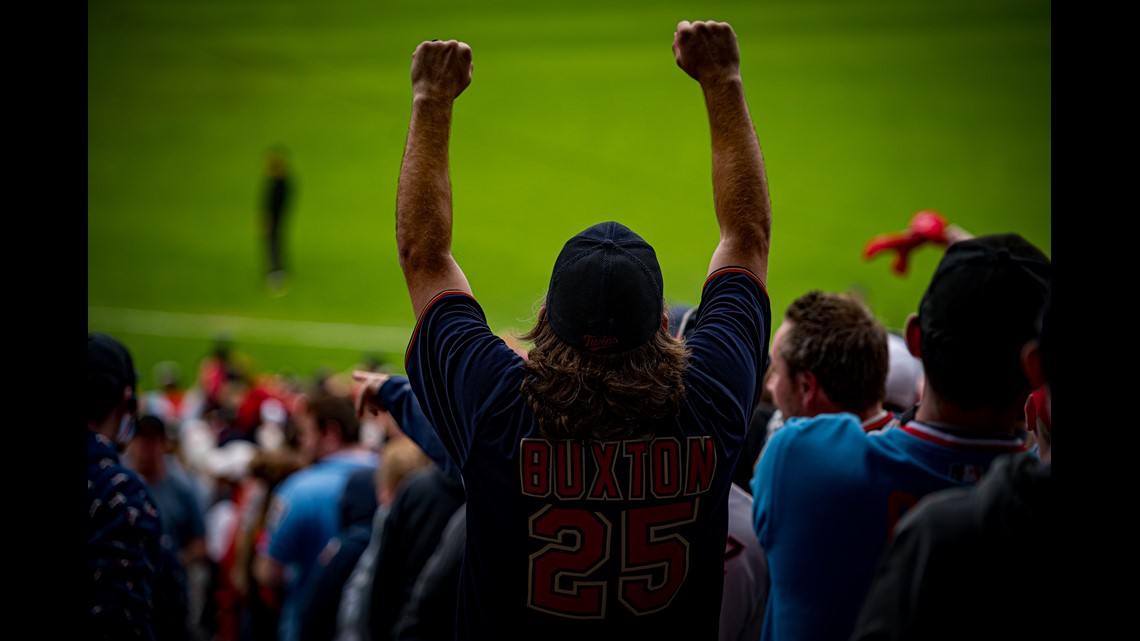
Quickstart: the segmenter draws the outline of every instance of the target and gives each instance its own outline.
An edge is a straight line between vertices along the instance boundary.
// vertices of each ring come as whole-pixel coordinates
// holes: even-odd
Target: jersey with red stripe
[[[895,415],[892,411],[884,409],[878,414],[862,422],[862,429],[866,432],[870,432],[879,430],[885,427],[895,420]]]
[[[915,421],[865,433],[857,416],[845,413],[790,419],[769,441],[753,475],[753,525],[768,560],[771,583],[762,639],[845,640],[851,633],[858,611],[871,583],[877,563],[899,518],[925,495],[938,490],[976,483],[997,456],[1026,449],[1020,438],[964,438]]]
[[[521,393],[523,359],[490,331],[478,302],[464,293],[445,293],[424,311],[408,352],[407,369],[416,397],[462,474],[467,492],[467,537],[459,597],[458,626],[469,639],[541,638],[547,640],[671,638],[687,630],[704,639],[716,639],[723,583],[729,487],[754,402],[760,396],[760,377],[768,349],[771,305],[761,282],[744,269],[725,269],[706,280],[699,324],[686,343],[693,354],[685,376],[686,394],[680,414],[653,424],[653,437],[615,441],[543,439]]]

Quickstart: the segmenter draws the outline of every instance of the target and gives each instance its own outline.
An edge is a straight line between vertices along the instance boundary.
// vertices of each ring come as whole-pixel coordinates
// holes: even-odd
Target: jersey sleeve
[[[706,281],[702,294],[696,326],[685,342],[691,353],[689,372],[687,376],[689,390],[701,403],[700,414],[733,431],[725,436],[742,441],[761,390],[761,381],[768,362],[768,350],[771,315],[769,297],[761,281],[747,269],[729,267],[714,272]]]
[[[478,426],[503,398],[518,393],[522,372],[522,358],[489,329],[482,309],[474,298],[463,292],[444,292],[431,301],[423,312],[410,342],[406,358],[406,370],[414,392],[424,413],[455,463],[461,469],[465,466]],[[479,434],[489,440],[502,435]],[[489,430],[496,426],[483,425],[482,429]],[[505,430],[511,426],[497,426]]]
[[[403,433],[419,446],[424,452],[440,469],[443,473],[453,479],[461,482],[459,471],[435,430],[425,415],[406,377],[394,375],[381,387],[378,397],[381,403],[394,417]]]

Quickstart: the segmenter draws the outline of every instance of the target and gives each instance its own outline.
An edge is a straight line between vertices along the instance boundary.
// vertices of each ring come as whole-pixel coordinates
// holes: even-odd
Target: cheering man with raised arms
[[[676,64],[699,83],[705,98],[711,129],[714,203],[720,234],[703,291],[699,324],[683,344],[667,330],[661,271],[653,247],[630,229],[614,221],[596,223],[568,240],[557,257],[539,319],[525,339],[534,345],[525,361],[490,330],[465,276],[451,254],[452,207],[448,150],[453,103],[472,81],[472,53],[469,45],[452,40],[420,43],[412,59],[413,109],[399,183],[397,210],[397,248],[418,323],[407,352],[406,368],[416,396],[462,474],[467,495],[467,537],[456,624],[462,638],[622,639],[641,638],[716,638],[721,599],[728,491],[768,353],[770,305],[765,287],[770,231],[770,207],[762,156],[744,96],[736,35],[728,23],[681,21],[673,37]]]

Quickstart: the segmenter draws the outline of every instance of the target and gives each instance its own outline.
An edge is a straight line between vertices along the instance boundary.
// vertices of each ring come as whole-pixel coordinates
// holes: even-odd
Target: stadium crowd
[[[667,306],[654,250],[633,231],[615,222],[594,225],[569,240],[557,259],[537,326],[521,339],[493,335],[450,252],[451,200],[446,151],[452,104],[471,81],[471,49],[455,41],[422,43],[412,59],[414,102],[397,214],[401,260],[418,320],[403,376],[375,362],[305,380],[254,372],[223,339],[188,383],[170,362],[158,365],[156,389],[142,389],[128,348],[109,334],[88,334],[88,637],[206,641],[358,641],[540,638],[834,639],[1028,638],[1046,633],[1047,621],[1011,606],[1010,595],[1048,592],[1055,581],[1043,560],[1056,549],[1051,478],[1050,261],[1016,233],[974,237],[923,214],[905,234],[878,240],[873,252],[894,251],[904,272],[906,253],[927,242],[946,250],[904,330],[889,332],[857,296],[807,291],[790,304],[773,336],[766,284],[770,227],[767,179],[741,85],[736,37],[726,22],[681,22],[673,39],[676,63],[702,87],[712,135],[716,218],[722,232],[699,306]]]

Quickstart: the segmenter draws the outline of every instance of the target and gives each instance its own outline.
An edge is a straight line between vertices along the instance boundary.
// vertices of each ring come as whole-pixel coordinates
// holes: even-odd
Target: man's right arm
[[[763,159],[744,95],[739,68],[740,57],[735,34],[728,23],[681,21],[675,33],[673,49],[678,65],[701,84],[709,117],[712,146],[714,201],[720,232],[720,241],[710,263],[709,274],[724,267],[735,266],[747,268],[766,284],[771,223],[770,201]]]
[[[411,73],[413,88],[413,105],[407,141],[400,172],[397,194],[397,248],[417,320],[438,293],[449,290],[471,293],[470,286],[451,253],[452,231],[452,198],[449,168],[449,144],[453,102],[471,82],[472,65],[470,46],[453,40],[445,42],[435,41],[421,43],[414,52]]]

